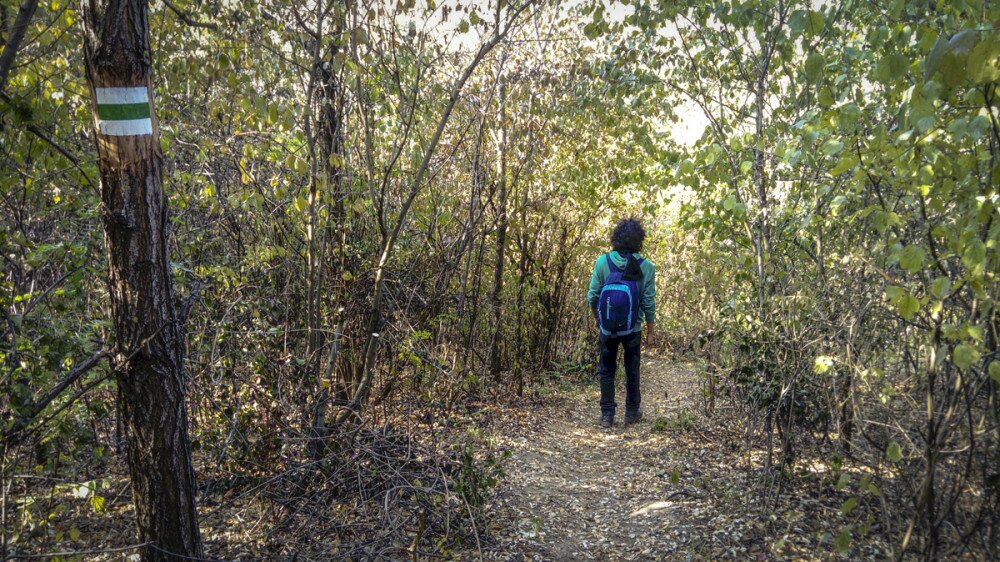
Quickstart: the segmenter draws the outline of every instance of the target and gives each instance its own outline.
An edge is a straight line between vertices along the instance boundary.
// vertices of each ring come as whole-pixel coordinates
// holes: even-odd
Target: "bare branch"
[[[163,3],[172,11],[177,15],[180,20],[189,26],[199,28],[209,29],[218,31],[218,27],[217,24],[209,22],[201,22],[195,19],[191,16],[177,7],[169,0],[163,0]]]
[[[13,439],[40,413],[56,398],[72,384],[100,363],[109,353],[103,349],[72,369],[63,380],[41,397],[29,408],[28,412],[20,416],[8,430],[4,432],[1,442],[6,445],[8,441]]]

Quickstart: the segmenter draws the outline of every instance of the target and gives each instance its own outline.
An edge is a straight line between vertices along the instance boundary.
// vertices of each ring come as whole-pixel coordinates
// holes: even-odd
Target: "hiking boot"
[[[633,413],[626,413],[624,421],[625,424],[628,425],[639,422],[643,418],[643,414],[640,408]]]
[[[612,428],[614,416],[612,415],[605,414],[601,416],[600,427],[604,429],[608,429]]]

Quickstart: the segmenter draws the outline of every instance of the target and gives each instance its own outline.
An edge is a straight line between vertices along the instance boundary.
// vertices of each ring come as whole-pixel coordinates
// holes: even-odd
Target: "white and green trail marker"
[[[147,86],[137,87],[96,87],[97,110],[99,121],[99,133],[108,136],[129,136],[152,135],[151,111]]]

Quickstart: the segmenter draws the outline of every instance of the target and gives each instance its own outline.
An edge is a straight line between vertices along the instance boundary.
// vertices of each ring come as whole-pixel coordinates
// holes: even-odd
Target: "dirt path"
[[[685,460],[691,452],[677,442],[699,441],[701,446],[710,446],[697,431],[700,383],[692,366],[656,358],[643,358],[641,381],[645,419],[640,423],[625,427],[621,423],[624,408],[620,407],[614,428],[606,431],[598,426],[597,383],[566,393],[566,399],[529,415],[542,418],[536,428],[517,435],[498,436],[501,445],[513,453],[508,468],[507,488],[501,494],[502,509],[510,519],[504,547],[496,552],[498,558],[526,558],[560,560],[655,559],[692,550],[707,539],[700,532],[694,537],[690,531],[711,509],[710,493],[694,479],[702,471]],[[624,390],[619,383],[618,402],[624,404]]]

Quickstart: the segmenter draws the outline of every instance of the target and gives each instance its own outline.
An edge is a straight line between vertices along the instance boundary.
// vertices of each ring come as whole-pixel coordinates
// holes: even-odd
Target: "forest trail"
[[[703,472],[689,461],[692,444],[697,449],[715,446],[704,434],[693,435],[695,424],[700,422],[700,382],[693,366],[655,357],[645,357],[642,364],[641,378],[644,420],[629,426],[622,425],[623,411],[619,411],[614,428],[605,431],[598,426],[598,391],[596,382],[564,393],[564,399],[529,414],[537,424],[519,433],[499,437],[501,446],[512,452],[500,501],[509,518],[502,542],[511,541],[498,552],[533,558],[560,560],[613,559],[653,559],[676,553],[690,552],[712,538],[701,531],[689,532],[695,523],[700,529],[717,515],[714,507],[709,492],[690,478]],[[623,410],[623,375],[619,373],[618,403]]]

